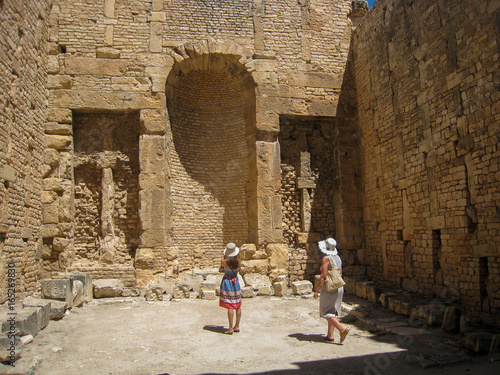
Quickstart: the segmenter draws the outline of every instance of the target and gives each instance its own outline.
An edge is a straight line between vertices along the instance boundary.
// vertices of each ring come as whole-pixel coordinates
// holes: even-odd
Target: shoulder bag
[[[330,266],[331,264],[331,269],[328,270],[325,283],[326,283],[326,288],[328,292],[332,292],[338,289],[344,285],[346,284],[340,274],[340,270],[334,266],[331,258],[329,258]]]

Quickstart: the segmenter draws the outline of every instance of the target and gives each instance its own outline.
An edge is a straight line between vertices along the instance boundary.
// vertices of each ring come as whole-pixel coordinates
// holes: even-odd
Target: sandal
[[[349,329],[344,329],[344,331],[340,333],[340,343],[343,343],[346,337],[349,332]]]
[[[334,337],[330,338],[327,336],[326,335],[325,340],[329,342],[334,342],[334,338],[332,338]]]

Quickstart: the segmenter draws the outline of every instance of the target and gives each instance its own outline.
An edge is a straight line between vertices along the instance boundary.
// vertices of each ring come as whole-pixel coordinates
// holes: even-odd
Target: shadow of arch
[[[248,201],[254,199],[248,192],[256,190],[248,187],[255,184],[255,83],[247,64],[251,55],[250,51],[233,43],[208,40],[197,44],[187,43],[174,49],[173,56],[176,61],[167,79],[166,88],[167,104],[172,140],[170,151],[171,173],[171,189],[173,208],[173,242],[179,250],[180,268],[201,267],[213,267],[218,264],[226,242],[234,242],[240,245],[248,241],[248,234],[251,227],[256,225],[256,218],[248,213]]]

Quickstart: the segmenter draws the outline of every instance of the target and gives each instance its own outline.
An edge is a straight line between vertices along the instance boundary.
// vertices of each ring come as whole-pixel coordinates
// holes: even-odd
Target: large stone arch
[[[195,267],[216,267],[226,242],[234,242],[239,245],[249,242],[250,234],[257,226],[256,204],[255,125],[255,83],[251,73],[251,51],[232,42],[209,39],[198,43],[185,43],[172,51],[175,62],[166,81],[166,93],[170,135],[170,184],[172,204],[172,241],[177,248],[180,270]]]

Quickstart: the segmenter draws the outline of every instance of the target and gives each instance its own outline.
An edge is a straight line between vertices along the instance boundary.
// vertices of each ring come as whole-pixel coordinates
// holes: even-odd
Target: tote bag
[[[328,270],[326,280],[326,287],[328,292],[332,292],[338,289],[347,283],[345,283],[345,282],[340,275],[340,273],[339,269],[335,267],[335,266],[332,262],[332,258],[329,258],[330,266],[331,264],[331,269]]]

